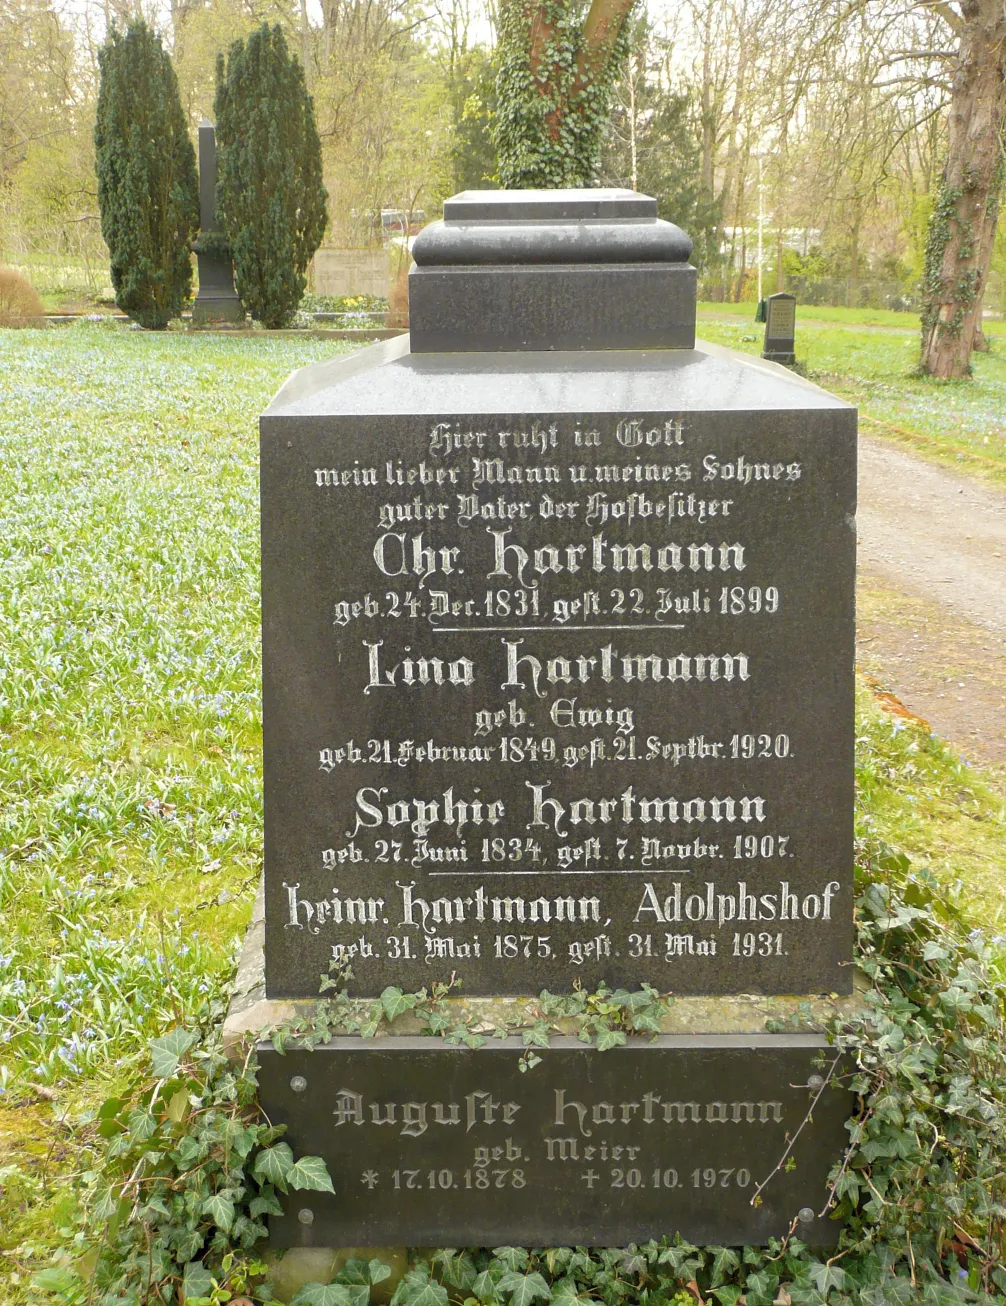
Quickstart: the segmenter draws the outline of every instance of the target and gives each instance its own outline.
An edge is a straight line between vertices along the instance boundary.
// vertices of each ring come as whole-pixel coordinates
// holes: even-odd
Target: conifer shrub
[[[236,289],[246,309],[266,327],[279,328],[289,324],[306,289],[306,267],[322,239],[327,222],[327,195],[322,180],[321,150],[312,103],[298,59],[288,51],[281,27],[264,24],[244,41],[232,43],[226,61],[218,55],[215,108],[218,156],[217,208],[232,249]]]
[[[28,278],[14,269],[0,266],[0,327],[21,327],[44,324],[44,309],[41,301]]]
[[[109,250],[116,305],[144,327],[164,328],[170,319],[179,316],[190,293],[192,277],[190,243],[199,223],[198,185],[194,150],[188,135],[176,77],[159,35],[138,19],[123,34],[114,28],[99,53],[100,81],[95,131],[96,165],[102,234]]]

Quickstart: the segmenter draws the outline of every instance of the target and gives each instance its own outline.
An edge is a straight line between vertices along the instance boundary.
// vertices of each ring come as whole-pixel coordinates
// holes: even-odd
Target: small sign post
[[[796,297],[788,293],[778,293],[768,297],[766,301],[765,331],[762,357],[771,361],[792,365],[795,361],[795,319]]]

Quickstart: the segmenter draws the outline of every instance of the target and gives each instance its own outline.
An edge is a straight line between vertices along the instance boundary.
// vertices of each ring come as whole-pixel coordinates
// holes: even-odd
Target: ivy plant
[[[415,1257],[393,1293],[392,1306],[568,1306],[576,1301],[604,1306],[681,1306],[695,1302],[734,1306],[902,1306],[1006,1302],[1006,992],[1001,957],[948,891],[930,875],[881,845],[862,845],[857,868],[857,959],[870,984],[861,1013],[835,1022],[830,1034],[856,1102],[845,1155],[837,1159],[819,1209],[843,1223],[838,1249],[825,1259],[795,1236],[795,1223],[785,1236],[758,1247],[696,1247],[676,1235],[625,1248],[545,1248],[446,1249]],[[237,1064],[224,1057],[217,1033],[178,1029],[152,1043],[150,1069],[127,1093],[107,1101],[88,1126],[96,1161],[84,1176],[77,1233],[54,1267],[35,1277],[37,1287],[79,1306],[138,1306],[142,1302],[216,1306],[237,1294],[268,1304],[273,1293],[261,1255],[265,1216],[279,1211],[279,1196],[292,1188],[331,1190],[331,1179],[320,1158],[298,1157],[257,1108],[254,1055]],[[453,1014],[446,1000],[454,981],[411,995],[390,987],[375,1001],[350,1000],[338,975],[332,997],[319,1004],[314,1016],[276,1034],[280,1047],[295,1039],[312,1046],[340,1026],[367,1035],[409,1012],[429,1034],[476,1045],[488,1035],[521,1035],[528,1071],[545,1055],[554,1032],[572,1029],[601,1050],[658,1030],[667,1001],[652,989],[540,994],[517,1021],[487,1030]],[[353,1262],[330,1281],[303,1287],[291,1306],[363,1306],[372,1286],[386,1276],[380,1263]]]

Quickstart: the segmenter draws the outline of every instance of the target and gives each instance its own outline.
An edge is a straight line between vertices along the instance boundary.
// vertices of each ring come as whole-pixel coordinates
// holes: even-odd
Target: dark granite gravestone
[[[516,1053],[423,1051],[394,1036],[378,1045],[346,1040],[264,1064],[263,1103],[300,1149],[322,1152],[353,1195],[279,1219],[273,1237],[310,1246],[387,1239],[459,1243],[556,1239],[603,1243],[674,1231],[722,1243],[784,1233],[799,1210],[823,1200],[823,1175],[843,1146],[847,1096],[832,1094],[800,1138],[806,1162],[792,1187],[775,1179],[756,1207],[740,1191],[697,1202],[681,1175],[771,1171],[801,1119],[810,1056],[827,1046],[820,1028],[763,1041],[730,1005],[687,995],[849,994],[852,986],[853,667],[855,411],[816,387],[742,355],[694,343],[694,277],[687,238],[634,192],[463,193],[417,241],[410,293],[413,334],[295,374],[261,419],[265,833],[265,989],[259,1017],[285,999],[312,999],[332,961],[351,965],[353,994],[417,988],[454,973],[491,1008],[502,996],[646,982],[700,1005],[685,1035],[639,1051],[553,1053],[520,1083],[528,1191],[514,1188],[484,1216],[453,1183],[475,1164],[449,1131],[424,1130],[421,1148],[399,1131],[337,1126],[341,1090],[369,1099],[395,1075],[380,1101],[448,1101],[435,1086],[450,1069],[456,1102],[514,1080]],[[747,1099],[784,1102],[772,1131],[713,1129],[646,1154],[649,1173],[677,1173],[682,1186],[639,1182],[633,1196],[560,1184],[540,1155],[559,1071],[571,1101],[636,1102],[643,1068],[666,1102]],[[417,1155],[445,1196],[432,1208],[397,1197],[384,1224],[360,1174],[403,1175]]]
[[[409,286],[411,348],[413,353],[524,350],[690,348],[694,345],[696,272],[688,263],[692,242],[679,228],[656,218],[656,200],[631,191],[593,190],[463,192],[444,204],[444,221],[425,228],[415,240]]]
[[[839,1226],[818,1214],[824,1206],[827,1178],[849,1109],[848,1095],[824,1086],[835,1054],[821,1052],[816,1035],[782,1037],[762,1034],[734,1040],[666,1037],[602,1055],[571,1038],[558,1039],[532,1072],[520,1073],[521,1040],[512,1038],[473,1052],[418,1037],[370,1042],[344,1037],[319,1050],[263,1053],[259,1081],[273,1122],[289,1126],[285,1138],[298,1154],[322,1155],[334,1179],[335,1194],[305,1192],[283,1199],[285,1214],[271,1224],[271,1237],[291,1246],[370,1246],[624,1245],[676,1230],[693,1243],[756,1244],[783,1233],[793,1219],[801,1239],[820,1245],[835,1243]],[[782,1159],[788,1159],[758,1200],[759,1187]],[[802,1127],[812,1109],[814,1128]]]
[[[795,362],[795,319],[796,297],[787,293],[781,292],[770,296],[764,301],[766,306],[764,339],[762,357],[768,360],[784,364],[791,364]]]
[[[192,325],[206,325],[216,322],[242,322],[245,318],[243,308],[234,287],[232,263],[229,255],[221,252],[223,237],[216,215],[216,163],[215,128],[205,119],[199,126],[200,231],[197,247],[198,276],[199,286],[192,312]]]

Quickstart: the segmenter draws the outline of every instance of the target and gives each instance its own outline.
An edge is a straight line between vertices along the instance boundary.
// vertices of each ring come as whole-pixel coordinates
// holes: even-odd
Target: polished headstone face
[[[850,1095],[831,1086],[834,1053],[812,1036],[760,1036],[739,1040],[666,1037],[600,1054],[570,1038],[559,1039],[532,1070],[522,1074],[520,1040],[510,1039],[473,1052],[419,1037],[369,1042],[345,1038],[312,1051],[262,1052],[259,1084],[273,1122],[289,1127],[284,1137],[297,1155],[320,1155],[329,1166],[336,1193],[298,1192],[280,1198],[285,1214],[270,1220],[270,1239],[278,1246],[476,1245],[621,1245],[677,1232],[694,1243],[759,1244],[795,1228],[800,1238],[819,1247],[835,1243],[839,1226],[818,1214],[824,1205],[828,1173],[843,1148]]]
[[[355,993],[414,988],[457,971],[467,994],[504,994],[646,982],[681,994],[847,992],[851,989],[855,413],[813,386],[716,350],[464,357],[412,355],[403,340],[298,375],[262,419],[267,981],[270,996],[312,996],[333,959],[351,964]]]

